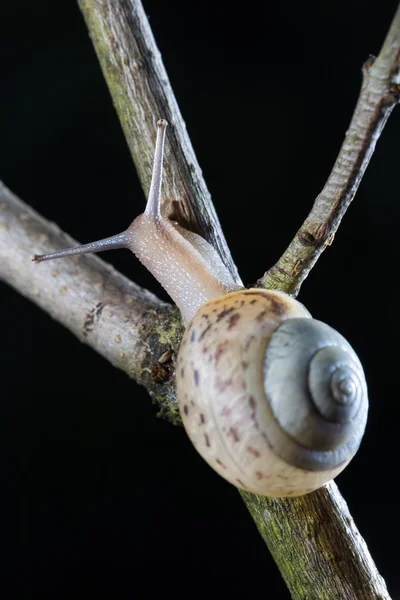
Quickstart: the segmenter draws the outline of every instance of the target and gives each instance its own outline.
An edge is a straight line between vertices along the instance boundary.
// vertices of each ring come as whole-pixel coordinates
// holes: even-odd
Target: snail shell
[[[255,493],[268,496],[288,496],[305,494],[321,486],[342,471],[357,451],[365,428],[368,406],[366,382],[360,362],[348,342],[332,328],[312,318],[303,305],[281,292],[251,289],[231,293],[209,301],[202,305],[186,329],[178,355],[177,372],[177,395],[184,425],[191,440],[204,459],[221,475],[236,486]]]

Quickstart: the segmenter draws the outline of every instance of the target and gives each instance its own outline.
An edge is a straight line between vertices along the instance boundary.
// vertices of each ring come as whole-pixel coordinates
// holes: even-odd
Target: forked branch
[[[62,267],[47,266],[40,272],[29,259],[34,252],[49,252],[72,244],[59,230],[44,221],[3,187],[0,192],[0,277],[47,311],[114,364],[123,369],[156,396],[174,423],[179,421],[173,387],[171,356],[178,346],[181,332],[180,320],[175,309],[162,303],[121,276],[96,257],[79,257],[63,263]],[[78,0],[88,27],[146,194],[149,188],[154,144],[154,123],[157,117],[165,117],[172,125],[166,149],[164,192],[166,210],[184,225],[202,234],[215,246],[234,277],[237,275],[178,109],[140,0]],[[330,599],[349,598],[366,599],[389,599],[387,590],[335,484],[331,483],[323,489],[303,497],[290,499],[270,499],[243,493],[244,500],[279,567],[293,598]],[[399,95],[400,13],[398,10],[380,55],[373,64],[365,67],[364,82],[353,120],[329,180],[295,239],[278,263],[260,280],[261,286],[278,288],[294,294],[331,238],[356,191],[382,129]],[[68,294],[69,286],[78,280],[83,292],[73,298]],[[75,311],[69,310],[73,300]]]
[[[215,247],[235,280],[240,280],[194,152],[182,117],[141,2],[137,0],[78,0],[114,103],[146,197],[149,191],[155,141],[155,123],[158,118],[166,119],[169,124],[165,148],[164,174],[163,179],[164,209],[167,215],[177,220],[185,228],[200,234]]]

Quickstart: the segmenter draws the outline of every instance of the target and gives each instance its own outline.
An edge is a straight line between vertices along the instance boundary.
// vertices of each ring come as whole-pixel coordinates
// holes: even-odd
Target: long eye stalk
[[[163,156],[165,133],[167,122],[161,119],[157,124],[157,136],[151,184],[147,204],[144,213],[135,218],[126,231],[111,237],[76,247],[33,257],[35,263],[63,257],[121,248],[127,248],[133,252],[139,260],[153,275],[164,288],[180,309],[185,323],[193,317],[200,305],[210,299],[238,289],[242,287],[232,276],[222,261],[217,251],[201,236],[185,229],[177,223],[163,216],[160,209]]]
[[[74,248],[70,248],[42,255],[34,255],[31,260],[38,263],[49,260],[82,254],[93,253],[116,249],[129,248],[132,233],[128,229],[122,233],[93,242],[78,246]],[[160,218],[160,205],[162,174],[163,155],[165,138],[165,133],[168,123],[164,120],[157,121],[157,135],[154,159],[151,185],[148,200],[145,211],[145,214],[155,219]]]
[[[92,253],[96,253],[108,250],[124,248],[127,247],[128,238],[126,232],[125,232],[94,242],[89,243],[73,248],[69,248],[51,253],[42,255],[35,255],[32,257],[32,261],[37,263],[49,260],[82,254]]]

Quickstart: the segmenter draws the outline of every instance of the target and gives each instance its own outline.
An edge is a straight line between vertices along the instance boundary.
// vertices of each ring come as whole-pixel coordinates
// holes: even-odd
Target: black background
[[[263,592],[262,598],[284,599],[290,597],[269,553],[234,488],[222,480],[195,453],[183,431],[159,419],[146,393],[16,292],[1,283],[0,460],[0,543],[10,559],[5,571],[14,586],[4,597],[43,598],[85,594],[90,599],[104,589],[113,597],[139,598],[174,592],[175,598],[208,594],[211,598],[219,585],[229,598]],[[397,2],[368,3],[352,0],[276,4],[249,2],[237,7],[227,1],[148,0],[143,2],[197,155],[241,276],[246,283],[254,282],[277,259],[298,228],[329,173],[352,114],[361,81],[361,66],[370,53],[378,52]],[[96,239],[123,230],[145,203],[126,144],[77,5],[72,1],[2,0],[0,11],[0,177],[15,193],[80,241]],[[398,147],[400,112],[391,116],[357,195],[336,236],[303,287],[300,299],[316,317],[329,323],[346,336],[358,352],[368,377],[371,408],[366,434],[358,455],[336,480],[394,598],[399,597],[397,540],[400,535],[398,515],[398,338],[400,330],[396,289],[398,274],[399,164]],[[127,251],[103,256],[140,284],[166,299],[162,290]]]

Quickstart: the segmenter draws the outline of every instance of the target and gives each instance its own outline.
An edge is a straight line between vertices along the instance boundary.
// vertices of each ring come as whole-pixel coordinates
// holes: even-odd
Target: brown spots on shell
[[[215,384],[215,389],[220,392],[223,392],[232,385],[232,378],[231,378],[224,380],[217,376]]]
[[[208,319],[209,319],[209,314],[207,313],[202,313],[201,316],[201,318]]]
[[[277,478],[281,479],[285,481],[289,480],[289,477],[285,475],[278,473],[277,476]]]
[[[240,437],[237,428],[233,427],[229,427],[231,428],[228,431],[227,436],[232,438],[235,443],[240,441]]]
[[[229,345],[229,341],[225,341],[225,342],[218,344],[218,345],[215,352],[215,364],[218,365],[219,360],[222,355],[227,349]]]
[[[224,469],[227,469],[227,467],[221,460],[217,458],[216,461],[216,463]]]
[[[205,417],[204,413],[200,413],[200,424],[203,425],[205,424]]]
[[[199,371],[195,369],[194,370],[193,375],[194,373],[194,379],[196,387],[199,387],[199,379],[200,381]]]
[[[239,313],[235,313],[231,315],[228,320],[228,330],[230,330],[234,327],[235,327],[238,321],[240,320],[241,316]]]
[[[191,334],[190,341],[192,344],[195,341],[196,337],[196,332],[194,328]]]
[[[287,310],[286,302],[282,301],[282,300],[272,296],[269,298],[270,306],[271,310],[275,315],[280,317],[286,314]]]
[[[236,299],[234,303],[238,305],[238,308],[240,308],[245,304],[245,300],[241,299],[243,300]]]
[[[206,434],[204,434],[204,436],[205,442],[207,447],[210,447],[211,446],[209,436]]]
[[[180,373],[180,374],[183,379],[184,375],[184,367],[182,367]]]
[[[184,410],[185,415],[188,415],[189,411],[189,408],[187,404],[184,404],[183,410]]]
[[[212,327],[212,323],[211,323],[203,330],[198,339],[198,342],[202,341],[205,336],[211,328]]]
[[[224,309],[219,313],[217,314],[217,318],[216,322],[218,323],[220,320],[229,315],[234,311],[237,309],[235,307],[231,307],[228,309]]]
[[[260,429],[259,424],[256,413],[256,402],[253,396],[249,396],[249,404],[252,411],[250,417],[253,421],[254,425],[259,432]],[[266,433],[262,432],[262,436],[264,437],[268,444],[269,444],[265,434]]]
[[[286,302],[284,297],[280,297],[271,293],[265,292],[251,291],[245,295],[252,296],[257,296],[263,298],[264,301],[269,303],[269,309],[273,314],[277,316],[281,316],[285,314],[287,309]],[[250,304],[255,304],[258,299],[254,298],[250,302]],[[261,314],[261,312],[259,316],[262,320]]]
[[[227,407],[229,406],[224,406],[220,414],[222,415],[220,416],[229,416],[231,412],[231,408]]]
[[[207,347],[209,346],[204,346],[202,349],[202,353],[205,354],[207,353],[209,348]]]
[[[243,370],[247,370],[249,366],[249,363],[246,361],[242,361],[241,364]]]
[[[246,450],[247,450],[247,452],[256,458],[259,458],[261,454],[260,453],[258,450],[251,446],[248,446]]]
[[[257,471],[256,474],[256,476],[257,480],[261,480],[263,477],[263,473],[261,471]]]
[[[245,350],[247,351],[252,343],[256,340],[256,336],[252,335],[250,335],[249,337],[248,335],[245,345]]]
[[[264,310],[258,314],[256,318],[256,321],[260,322],[260,321],[264,320],[265,316],[267,315],[267,311],[265,310]]]

